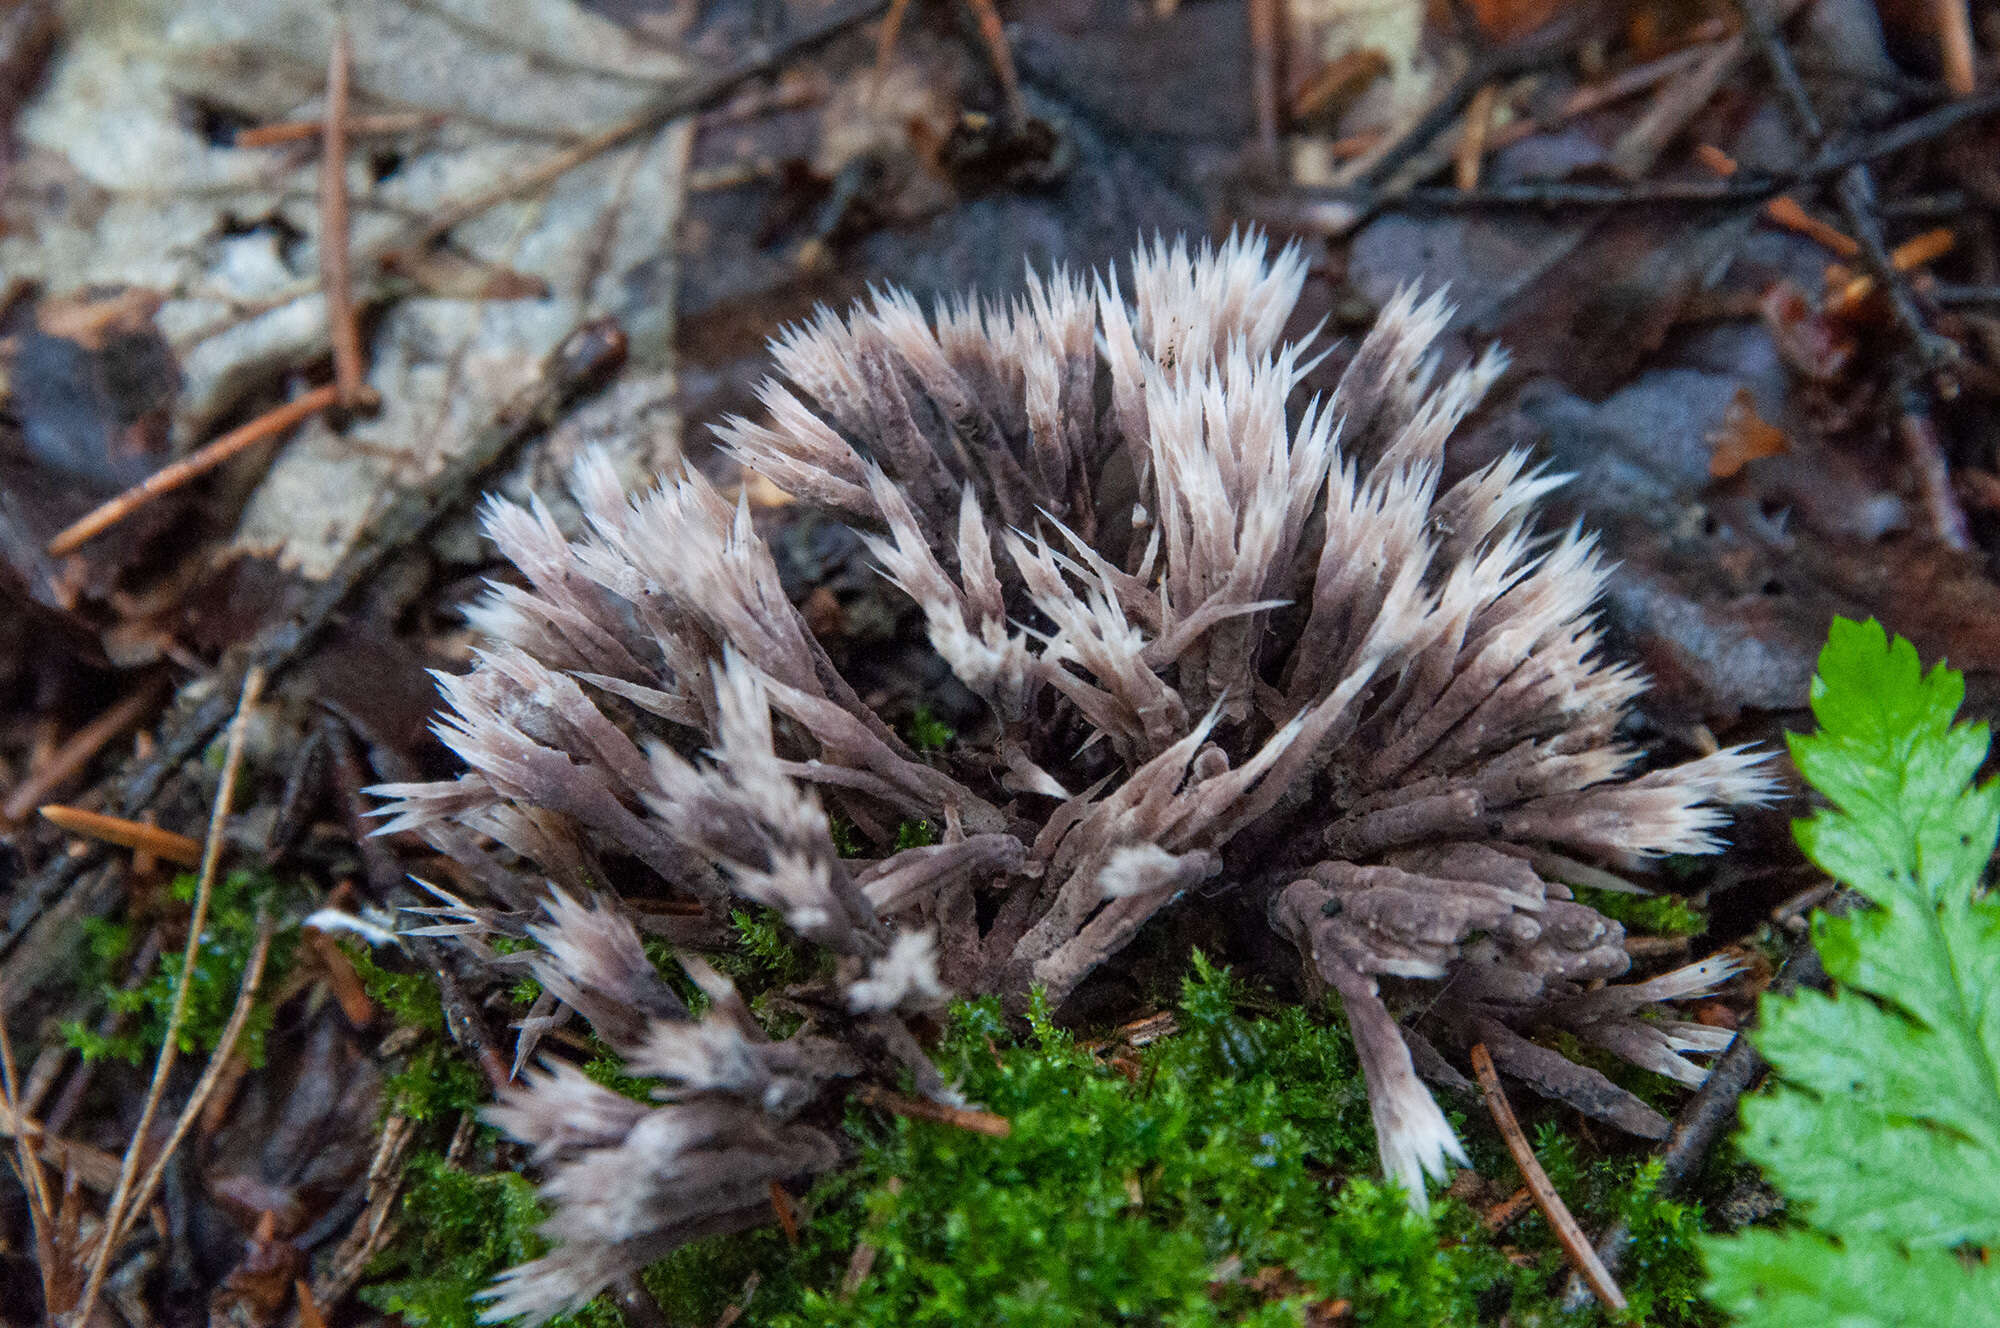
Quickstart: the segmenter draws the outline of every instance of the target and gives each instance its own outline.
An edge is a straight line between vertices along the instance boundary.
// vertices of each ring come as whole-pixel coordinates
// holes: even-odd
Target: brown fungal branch
[[[769,1190],[838,1164],[837,1103],[902,1090],[962,1123],[965,1110],[924,1056],[918,1034],[948,994],[994,993],[1018,1008],[1038,986],[1056,1007],[1192,891],[1293,941],[1308,981],[1337,991],[1356,1039],[1386,1172],[1416,1203],[1462,1149],[1417,1072],[1479,1042],[1519,1082],[1624,1129],[1661,1138],[1669,1122],[1629,1093],[1532,1039],[1548,1028],[1693,1085],[1718,1034],[1671,1011],[1735,972],[1715,959],[1633,983],[1623,929],[1574,897],[1566,882],[1663,854],[1712,852],[1730,807],[1769,796],[1761,755],[1735,748],[1642,773],[1617,728],[1642,681],[1601,654],[1591,612],[1606,573],[1588,536],[1535,533],[1537,503],[1558,481],[1515,452],[1446,484],[1443,448],[1505,364],[1496,352],[1447,374],[1430,349],[1450,311],[1406,291],[1385,307],[1327,399],[1298,400],[1314,350],[1283,336],[1306,274],[1301,254],[1248,237],[1196,253],[1160,242],[1137,253],[1128,275],[1036,277],[1013,303],[946,301],[932,316],[892,289],[842,318],[828,311],[777,338],[761,421],[728,420],[720,443],[747,470],[860,530],[886,578],[920,610],[931,649],[984,710],[942,754],[915,751],[842,675],[789,598],[750,512],[684,465],[638,496],[587,457],[573,483],[586,528],[570,537],[541,504],[488,503],[486,531],[521,574],[468,611],[480,642],[471,672],[443,679],[439,735],[467,766],[455,780],[383,786],[385,830],[419,832],[503,900],[542,897],[538,914],[448,898],[422,933],[477,946],[495,929],[539,941],[533,974],[659,1089],[657,1104],[632,1103],[557,1061],[505,1091],[491,1118],[535,1151],[554,1249],[501,1279],[489,1314],[544,1320],[694,1236],[769,1219]],[[789,993],[808,1019],[792,1037],[771,1041],[724,978],[684,957],[711,1005],[696,1019],[644,959],[632,918],[604,888],[618,882],[684,906],[670,924],[694,938],[746,899],[833,956],[833,977]],[[879,857],[842,857],[829,826],[838,811]],[[939,843],[899,848],[890,832],[908,819],[942,828]]]

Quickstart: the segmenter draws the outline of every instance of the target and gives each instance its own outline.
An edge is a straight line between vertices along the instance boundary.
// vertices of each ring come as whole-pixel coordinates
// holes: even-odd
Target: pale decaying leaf
[[[576,140],[622,121],[690,66],[570,0],[492,6],[371,0],[334,7],[302,0],[186,6],[127,0],[80,11],[42,92],[17,122],[23,152],[0,241],[0,270],[59,295],[87,286],[134,285],[165,296],[156,320],[178,356],[185,383],[173,419],[179,445],[198,443],[248,397],[268,392],[329,349],[325,303],[319,292],[317,154],[312,145],[240,150],[203,122],[254,124],[318,117],[336,18],[354,41],[354,112],[435,113],[437,127],[355,145],[348,167],[354,269],[362,298],[386,294],[373,259],[448,202],[476,195]],[[384,400],[380,413],[334,432],[322,421],[297,431],[242,515],[237,548],[272,555],[308,577],[324,575],[351,544],[386,491],[435,471],[536,369],[544,356],[584,318],[607,313],[621,323],[641,364],[667,369],[676,279],[673,244],[691,125],[683,123],[582,164],[532,196],[500,204],[452,229],[451,271],[423,262],[369,326],[370,383]],[[616,444],[636,475],[650,464],[658,431],[623,430]]]
[[[456,781],[384,786],[386,830],[420,832],[484,881],[551,880],[548,974],[616,1046],[673,1046],[666,1105],[571,1139],[565,1122],[611,1112],[563,1071],[511,1093],[500,1120],[560,1163],[547,1185],[557,1249],[502,1284],[492,1313],[547,1316],[694,1234],[755,1217],[744,1182],[833,1165],[828,1141],[798,1122],[805,1103],[851,1080],[911,1072],[921,1093],[946,1098],[907,1024],[949,993],[995,993],[1018,1008],[1037,986],[1058,1006],[1154,919],[1189,898],[1270,926],[1297,946],[1307,984],[1339,993],[1363,1065],[1385,1168],[1417,1204],[1461,1148],[1416,1070],[1476,1041],[1514,1078],[1625,1129],[1660,1136],[1666,1120],[1610,1080],[1531,1039],[1553,1027],[1688,1083],[1718,1040],[1689,1022],[1654,1018],[1735,972],[1713,960],[1630,985],[1623,928],[1574,898],[1546,864],[1714,851],[1731,807],[1769,797],[1762,756],[1737,748],[1642,773],[1619,728],[1642,680],[1601,654],[1591,611],[1607,573],[1589,536],[1533,530],[1537,501],[1558,482],[1516,452],[1445,484],[1445,442],[1504,367],[1497,353],[1445,374],[1431,348],[1450,311],[1406,289],[1385,307],[1329,398],[1294,400],[1315,351],[1283,337],[1306,274],[1302,255],[1249,236],[1210,250],[1155,242],[1121,276],[1036,275],[1013,301],[947,300],[931,318],[897,290],[780,335],[762,422],[727,421],[722,446],[752,472],[864,529],[885,577],[920,607],[931,647],[988,712],[941,757],[915,751],[849,685],[789,599],[749,512],[684,465],[631,496],[604,459],[585,457],[572,485],[589,530],[568,540],[542,505],[490,504],[486,528],[525,583],[497,587],[469,615],[483,642],[471,673],[444,678],[439,735],[468,766]],[[720,918],[735,897],[759,904],[835,958],[831,987],[804,998],[814,1018],[790,1041],[764,1044],[753,1022],[693,1024],[658,1009],[606,902],[586,911],[562,894],[637,875]],[[830,808],[889,855],[863,864],[835,851]],[[941,829],[937,845],[890,851],[900,821]],[[493,926],[468,905],[451,925],[466,933]],[[1422,1032],[1398,1021],[1413,989]]]

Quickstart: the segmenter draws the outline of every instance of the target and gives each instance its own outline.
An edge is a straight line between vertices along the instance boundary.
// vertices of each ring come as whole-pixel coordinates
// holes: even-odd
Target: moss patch
[[[237,870],[219,878],[211,895],[207,924],[199,945],[177,1044],[181,1055],[207,1053],[219,1043],[239,994],[257,936],[260,909],[272,920],[286,916],[289,888],[267,873]],[[86,1059],[113,1058],[136,1064],[152,1058],[161,1047],[179,986],[184,954],[179,947],[160,954],[153,975],[130,990],[122,989],[120,969],[135,937],[131,924],[120,921],[94,921],[86,924],[87,952],[83,961],[85,981],[102,987],[109,1009],[137,1016],[126,1031],[105,1038],[81,1020],[64,1024],[62,1034]],[[265,1036],[274,1012],[267,996],[280,989],[299,945],[299,927],[289,922],[274,930],[261,987],[262,996],[254,1003],[237,1046],[253,1068],[263,1065]],[[174,899],[191,905],[198,885],[197,876],[184,873],[169,888]]]

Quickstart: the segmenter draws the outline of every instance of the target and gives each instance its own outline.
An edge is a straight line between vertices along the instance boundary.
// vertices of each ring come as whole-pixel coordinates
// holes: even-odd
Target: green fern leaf
[[[1795,827],[1802,847],[1818,865],[1875,905],[1844,917],[1817,917],[1813,936],[1835,990],[1765,998],[1756,1043],[1775,1069],[1772,1086],[1744,1104],[1743,1151],[1763,1168],[1814,1232],[1758,1232],[1709,1242],[1710,1298],[1756,1328],[1929,1324],[2000,1325],[2000,1274],[1984,1257],[2000,1246],[2000,903],[1979,888],[2000,831],[2000,782],[1972,785],[1990,743],[1985,726],[1952,724],[1963,693],[1962,677],[1941,665],[1924,675],[1913,647],[1875,625],[1836,620],[1811,693],[1820,731],[1791,741],[1803,776],[1833,804]]]

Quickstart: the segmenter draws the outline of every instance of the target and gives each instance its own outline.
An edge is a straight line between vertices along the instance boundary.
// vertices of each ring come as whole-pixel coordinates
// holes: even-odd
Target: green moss
[[[1585,1328],[1607,1321],[1598,1309],[1560,1310],[1569,1268],[1538,1213],[1521,1218],[1496,1240],[1468,1205],[1438,1197],[1430,1219],[1412,1216],[1401,1194],[1380,1182],[1366,1093],[1344,1024],[1329,1012],[1282,1004],[1249,989],[1197,952],[1177,1001],[1178,1032],[1138,1051],[1085,1044],[1034,1003],[1023,1027],[990,999],[956,1005],[934,1053],[941,1070],[971,1100],[1010,1119],[1005,1140],[853,1108],[846,1119],[856,1161],[800,1198],[805,1220],[795,1249],[775,1226],[694,1244],[648,1270],[644,1280],[672,1323],[712,1323],[757,1280],[742,1321],[785,1328],[827,1325],[1299,1325],[1313,1306],[1346,1300],[1350,1323],[1386,1328],[1509,1322],[1520,1328]],[[1537,1151],[1588,1231],[1629,1220],[1635,1245],[1621,1277],[1635,1323],[1704,1328],[1718,1321],[1696,1298],[1698,1209],[1655,1198],[1658,1166],[1636,1150],[1599,1156],[1560,1116],[1536,1128]],[[470,1324],[471,1296],[491,1274],[533,1250],[529,1198],[516,1177],[439,1177],[432,1168],[409,1200],[419,1235],[378,1305],[413,1326]],[[1484,1122],[1458,1119],[1484,1175],[1511,1185],[1513,1165]],[[766,920],[746,911],[737,923],[747,962],[775,968],[797,956],[770,948]],[[646,1088],[606,1054],[587,1067],[595,1078],[638,1096]],[[858,1246],[874,1249],[872,1267],[850,1294],[842,1291]]]
[[[408,1054],[401,1067],[384,1076],[383,1112],[421,1122],[452,1119],[485,1103],[489,1091],[485,1079],[447,1038],[443,1008],[435,979],[423,971],[404,973],[384,968],[368,948],[356,942],[341,943],[369,995],[399,1026],[417,1030],[425,1035]]]
[[[955,730],[936,717],[927,705],[919,704],[915,708],[908,725],[908,734],[911,744],[921,752],[942,752],[956,737]]]
[[[212,1051],[220,1041],[238,997],[257,937],[260,908],[270,918],[284,918],[292,891],[264,872],[236,871],[219,878],[211,895],[207,924],[198,947],[177,1045],[183,1055]],[[63,1025],[63,1035],[86,1059],[113,1058],[137,1064],[156,1055],[164,1038],[179,986],[184,954],[178,949],[160,955],[153,976],[130,990],[122,989],[119,970],[133,939],[133,928],[123,921],[87,925],[83,981],[102,987],[109,1009],[137,1016],[126,1032],[103,1038],[80,1020]],[[254,1002],[237,1047],[253,1068],[263,1065],[264,1040],[274,1012],[267,995],[280,989],[300,943],[297,924],[287,923],[274,930],[258,1000]],[[174,899],[192,904],[199,881],[193,874],[178,876],[170,887]]]
[[[489,1095],[487,1081],[451,1044],[437,1037],[423,1042],[411,1052],[402,1067],[385,1075],[383,1101],[385,1114],[400,1115],[418,1122],[451,1120],[486,1103]]]
[[[435,980],[425,972],[396,972],[380,965],[369,947],[357,941],[343,941],[341,945],[371,999],[385,1010],[397,1025],[440,1035],[446,1032],[442,1004]]]
[[[931,846],[939,842],[937,829],[927,820],[911,820],[900,823],[897,828],[894,845],[895,851],[900,852],[913,848]]]
[[[648,1279],[673,1321],[713,1321],[755,1267],[764,1275],[749,1315],[765,1324],[1296,1324],[1314,1301],[1348,1299],[1358,1322],[1389,1326],[1468,1322],[1481,1282],[1442,1254],[1432,1223],[1412,1215],[1399,1193],[1354,1173],[1372,1166],[1373,1132],[1351,1047],[1341,1030],[1296,1008],[1255,1023],[1237,1014],[1242,992],[1200,958],[1181,999],[1182,1031],[1113,1066],[1033,1008],[1026,1037],[1017,1038],[993,1001],[958,1005],[937,1054],[942,1069],[971,1098],[1010,1118],[1012,1134],[998,1140],[930,1123],[853,1115],[849,1125],[862,1143],[857,1168],[816,1188],[807,1203],[817,1213],[794,1256],[769,1232],[701,1244],[654,1268]],[[853,1248],[863,1240],[878,1249],[871,1274],[851,1298],[839,1291]]]
[[[503,1269],[540,1255],[546,1244],[535,1230],[542,1218],[533,1185],[521,1176],[507,1172],[473,1175],[450,1166],[436,1153],[420,1153],[409,1162],[397,1214],[399,1236],[368,1271],[373,1282],[357,1293],[364,1303],[381,1312],[397,1315],[408,1328],[476,1328],[480,1304],[474,1297]],[[621,1328],[622,1316],[602,1299],[578,1313],[551,1321],[558,1328]]]
[[[1641,894],[1573,886],[1576,899],[1607,917],[1619,922],[1632,934],[1676,937],[1701,935],[1707,931],[1707,915],[1684,897],[1673,894]]]

